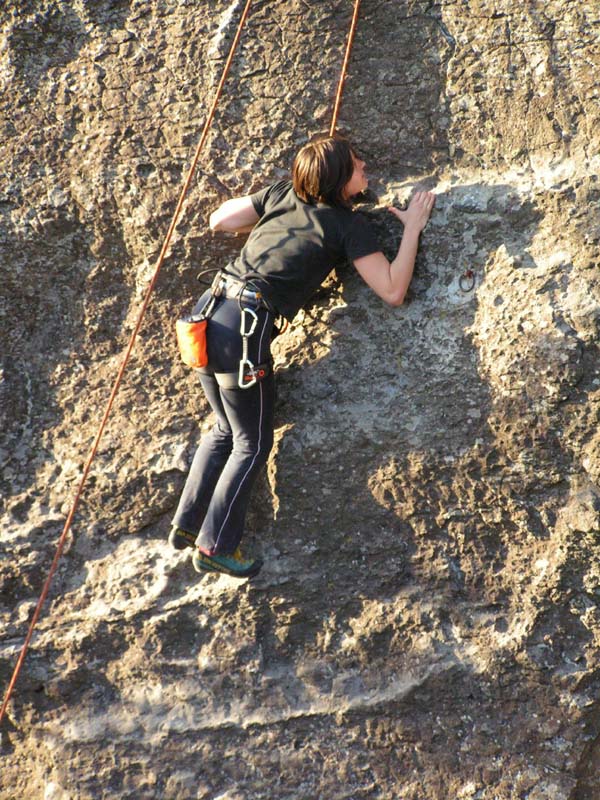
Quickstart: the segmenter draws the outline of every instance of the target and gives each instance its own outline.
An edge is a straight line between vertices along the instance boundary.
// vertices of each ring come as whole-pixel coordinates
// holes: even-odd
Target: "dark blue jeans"
[[[203,437],[196,452],[172,523],[185,531],[198,534],[196,545],[209,555],[233,552],[241,540],[252,487],[260,470],[266,462],[273,443],[274,379],[273,373],[247,389],[221,387],[214,374],[220,372],[237,372],[242,352],[240,329],[240,310],[237,300],[220,299],[210,319],[207,330],[209,367],[198,371],[202,387],[216,417],[216,422],[211,431]],[[273,317],[266,309],[257,309],[258,323],[249,341],[249,358],[255,366],[269,360]]]

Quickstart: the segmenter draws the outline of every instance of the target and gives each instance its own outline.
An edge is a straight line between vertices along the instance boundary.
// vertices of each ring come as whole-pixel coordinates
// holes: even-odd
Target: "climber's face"
[[[352,154],[354,169],[351,177],[345,187],[344,192],[345,197],[349,198],[366,190],[368,186],[368,179],[365,170],[365,162],[360,159],[356,154]]]

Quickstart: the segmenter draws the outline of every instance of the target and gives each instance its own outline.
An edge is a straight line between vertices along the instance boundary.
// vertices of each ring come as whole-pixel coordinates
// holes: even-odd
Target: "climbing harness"
[[[95,437],[83,470],[82,475],[60,536],[58,540],[55,554],[29,625],[28,631],[13,672],[0,709],[0,725],[4,717],[29,647],[34,630],[49,592],[52,579],[57,569],[86,482],[126,369],[161,268],[165,259],[187,195],[193,179],[200,156],[208,137],[210,128],[249,12],[252,0],[247,0],[243,9],[233,41],[192,161],[170,224],[126,349]],[[353,39],[357,23],[360,0],[355,0],[354,12],[348,39],[332,117],[331,134],[335,132],[343,88]],[[259,364],[255,369],[259,371],[271,367]]]
[[[274,310],[258,288],[250,288],[251,281],[248,275],[238,278],[228,274],[223,270],[218,270],[210,288],[209,298],[201,310],[191,315],[178,319],[176,323],[176,334],[181,357],[185,364],[194,368],[202,368],[208,366],[207,341],[207,328],[218,298],[237,299],[240,310],[240,332],[242,340],[242,356],[236,373],[222,372],[214,373],[218,383],[224,388],[236,388],[247,389],[268,375],[271,370],[270,362],[256,365],[249,359],[249,341],[256,329],[258,322],[257,310],[263,308],[275,315]]]

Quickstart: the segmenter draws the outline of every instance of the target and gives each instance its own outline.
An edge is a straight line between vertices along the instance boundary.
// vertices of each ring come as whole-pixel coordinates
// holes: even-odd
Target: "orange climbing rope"
[[[354,11],[348,36],[344,58],[337,90],[330,128],[329,135],[333,136],[337,127],[337,123],[343,90],[347,73],[347,69],[358,20],[360,4],[360,0],[355,0]]]
[[[24,644],[22,648],[0,710],[0,724],[3,719],[32,637],[34,629],[49,591],[52,578],[56,570],[93,460],[95,456],[126,367],[128,362],[160,270],[162,266],[174,232],[202,150],[206,141],[225,82],[249,11],[252,0],[247,0],[233,41],[211,106],[192,163],[181,191],[180,196],[157,261],[154,272],[143,301],[121,365],[116,378],[103,416],[89,455],[75,496],[58,543],[56,552],[33,615]]]
[[[56,570],[93,461],[106,425],[148,305],[172,238],[202,150],[206,141],[226,79],[248,15],[252,0],[247,0],[218,85],[198,145],[158,258],[153,275],[147,290],[120,367],[113,385],[109,399],[84,468],[83,473],[57,545],[57,549],[28,629],[27,635],[15,667],[0,710],[0,724],[4,717],[32,638],[34,629],[50,589],[51,582]],[[352,45],[357,24],[360,0],[356,0],[333,111],[330,132],[330,136],[335,132],[341,99]]]

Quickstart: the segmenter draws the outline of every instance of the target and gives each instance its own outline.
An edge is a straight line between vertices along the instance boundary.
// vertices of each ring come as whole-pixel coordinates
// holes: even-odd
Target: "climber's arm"
[[[435,201],[435,195],[431,192],[417,192],[412,199],[407,210],[403,211],[390,206],[388,210],[404,223],[404,233],[396,256],[391,264],[382,252],[377,252],[355,260],[354,265],[361,276],[380,298],[392,306],[402,305],[411,280],[421,231],[426,225]]]
[[[240,233],[249,232],[260,219],[249,196],[234,198],[226,201],[215,211],[210,216],[209,224],[212,231],[222,231]]]

